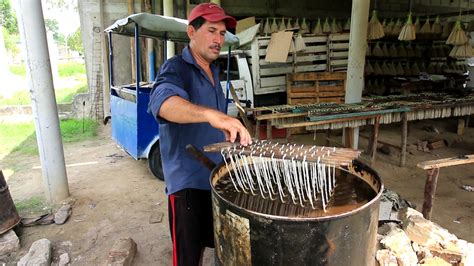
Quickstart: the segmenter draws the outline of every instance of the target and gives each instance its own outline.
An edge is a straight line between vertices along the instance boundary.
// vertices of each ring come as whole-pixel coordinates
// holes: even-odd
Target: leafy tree
[[[0,26],[3,25],[8,31],[8,33],[13,34],[18,34],[18,25],[16,17],[16,14],[12,8],[10,2],[10,0],[0,0]]]
[[[65,38],[64,34],[60,33],[59,30],[59,24],[57,20],[55,19],[50,19],[46,18],[45,20],[44,18],[45,24],[45,26],[46,30],[51,32],[55,41],[59,43],[63,43],[65,42]]]
[[[75,32],[70,35],[69,36],[68,41],[68,45],[70,49],[78,52],[82,55],[84,52],[83,44],[82,40],[80,26]]]

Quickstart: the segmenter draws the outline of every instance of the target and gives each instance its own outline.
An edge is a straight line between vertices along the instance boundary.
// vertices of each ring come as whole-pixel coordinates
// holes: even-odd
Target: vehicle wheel
[[[163,171],[161,159],[160,148],[159,141],[157,141],[157,143],[153,145],[149,154],[148,158],[148,162],[149,168],[153,175],[159,179],[160,180],[164,180],[164,176]]]

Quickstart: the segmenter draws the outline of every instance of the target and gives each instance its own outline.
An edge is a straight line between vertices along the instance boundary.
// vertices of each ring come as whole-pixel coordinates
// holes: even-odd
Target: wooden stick
[[[474,154],[470,154],[472,155],[467,155],[442,159],[428,161],[422,162],[417,164],[417,167],[426,170],[451,166],[466,164],[470,163],[474,163]]]
[[[275,125],[276,128],[290,128],[294,127],[311,126],[327,124],[342,122],[358,120],[362,120],[376,117],[378,115],[372,115],[368,116],[354,117],[335,119],[327,120],[323,121],[319,121],[311,122],[312,121],[294,123],[290,124],[283,124]]]
[[[373,129],[371,141],[371,163],[374,163],[375,161],[376,154],[377,150],[377,146],[379,129],[380,116],[379,116],[375,118],[375,122],[373,126]]]
[[[232,83],[229,84],[229,89],[234,102],[239,113],[244,123],[244,125],[247,129],[248,130],[250,135],[252,135],[252,127],[247,117],[247,115],[245,111],[240,104],[240,102]]]
[[[272,122],[271,120],[267,120],[266,129],[267,136],[267,140],[272,140]]]
[[[431,219],[432,211],[434,200],[437,184],[439,173],[440,168],[432,168],[434,169],[429,169],[427,172],[427,177],[425,185],[424,196],[424,201],[422,211],[424,218],[429,220]]]
[[[400,166],[403,167],[405,166],[406,162],[406,156],[407,138],[407,125],[408,123],[407,118],[407,114],[405,111],[402,115],[402,134],[401,145],[400,162]]]

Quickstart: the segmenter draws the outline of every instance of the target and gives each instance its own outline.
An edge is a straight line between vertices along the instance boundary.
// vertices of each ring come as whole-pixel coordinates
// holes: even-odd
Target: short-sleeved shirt
[[[205,145],[224,141],[225,137],[223,132],[212,127],[207,123],[198,123],[180,124],[168,121],[159,116],[159,111],[164,101],[172,96],[179,96],[194,104],[215,109],[224,112],[225,108],[225,97],[219,81],[219,69],[211,63],[211,69],[214,79],[214,86],[204,71],[196,62],[188,46],[183,50],[182,55],[178,55],[166,61],[162,66],[155,82],[150,98],[148,110],[155,118],[159,124],[160,146],[164,176],[166,185],[166,191],[168,195],[186,188],[210,190],[210,171],[200,163],[185,150],[186,144],[191,144],[201,151]],[[217,164],[223,161],[220,154],[212,153],[205,153],[209,158]]]

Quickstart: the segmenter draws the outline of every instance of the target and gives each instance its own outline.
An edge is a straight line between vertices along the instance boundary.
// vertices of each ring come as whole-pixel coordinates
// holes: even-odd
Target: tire
[[[157,141],[152,147],[148,157],[148,162],[149,168],[151,172],[154,176],[160,180],[164,181],[164,177],[161,159],[160,148],[159,141]]]

